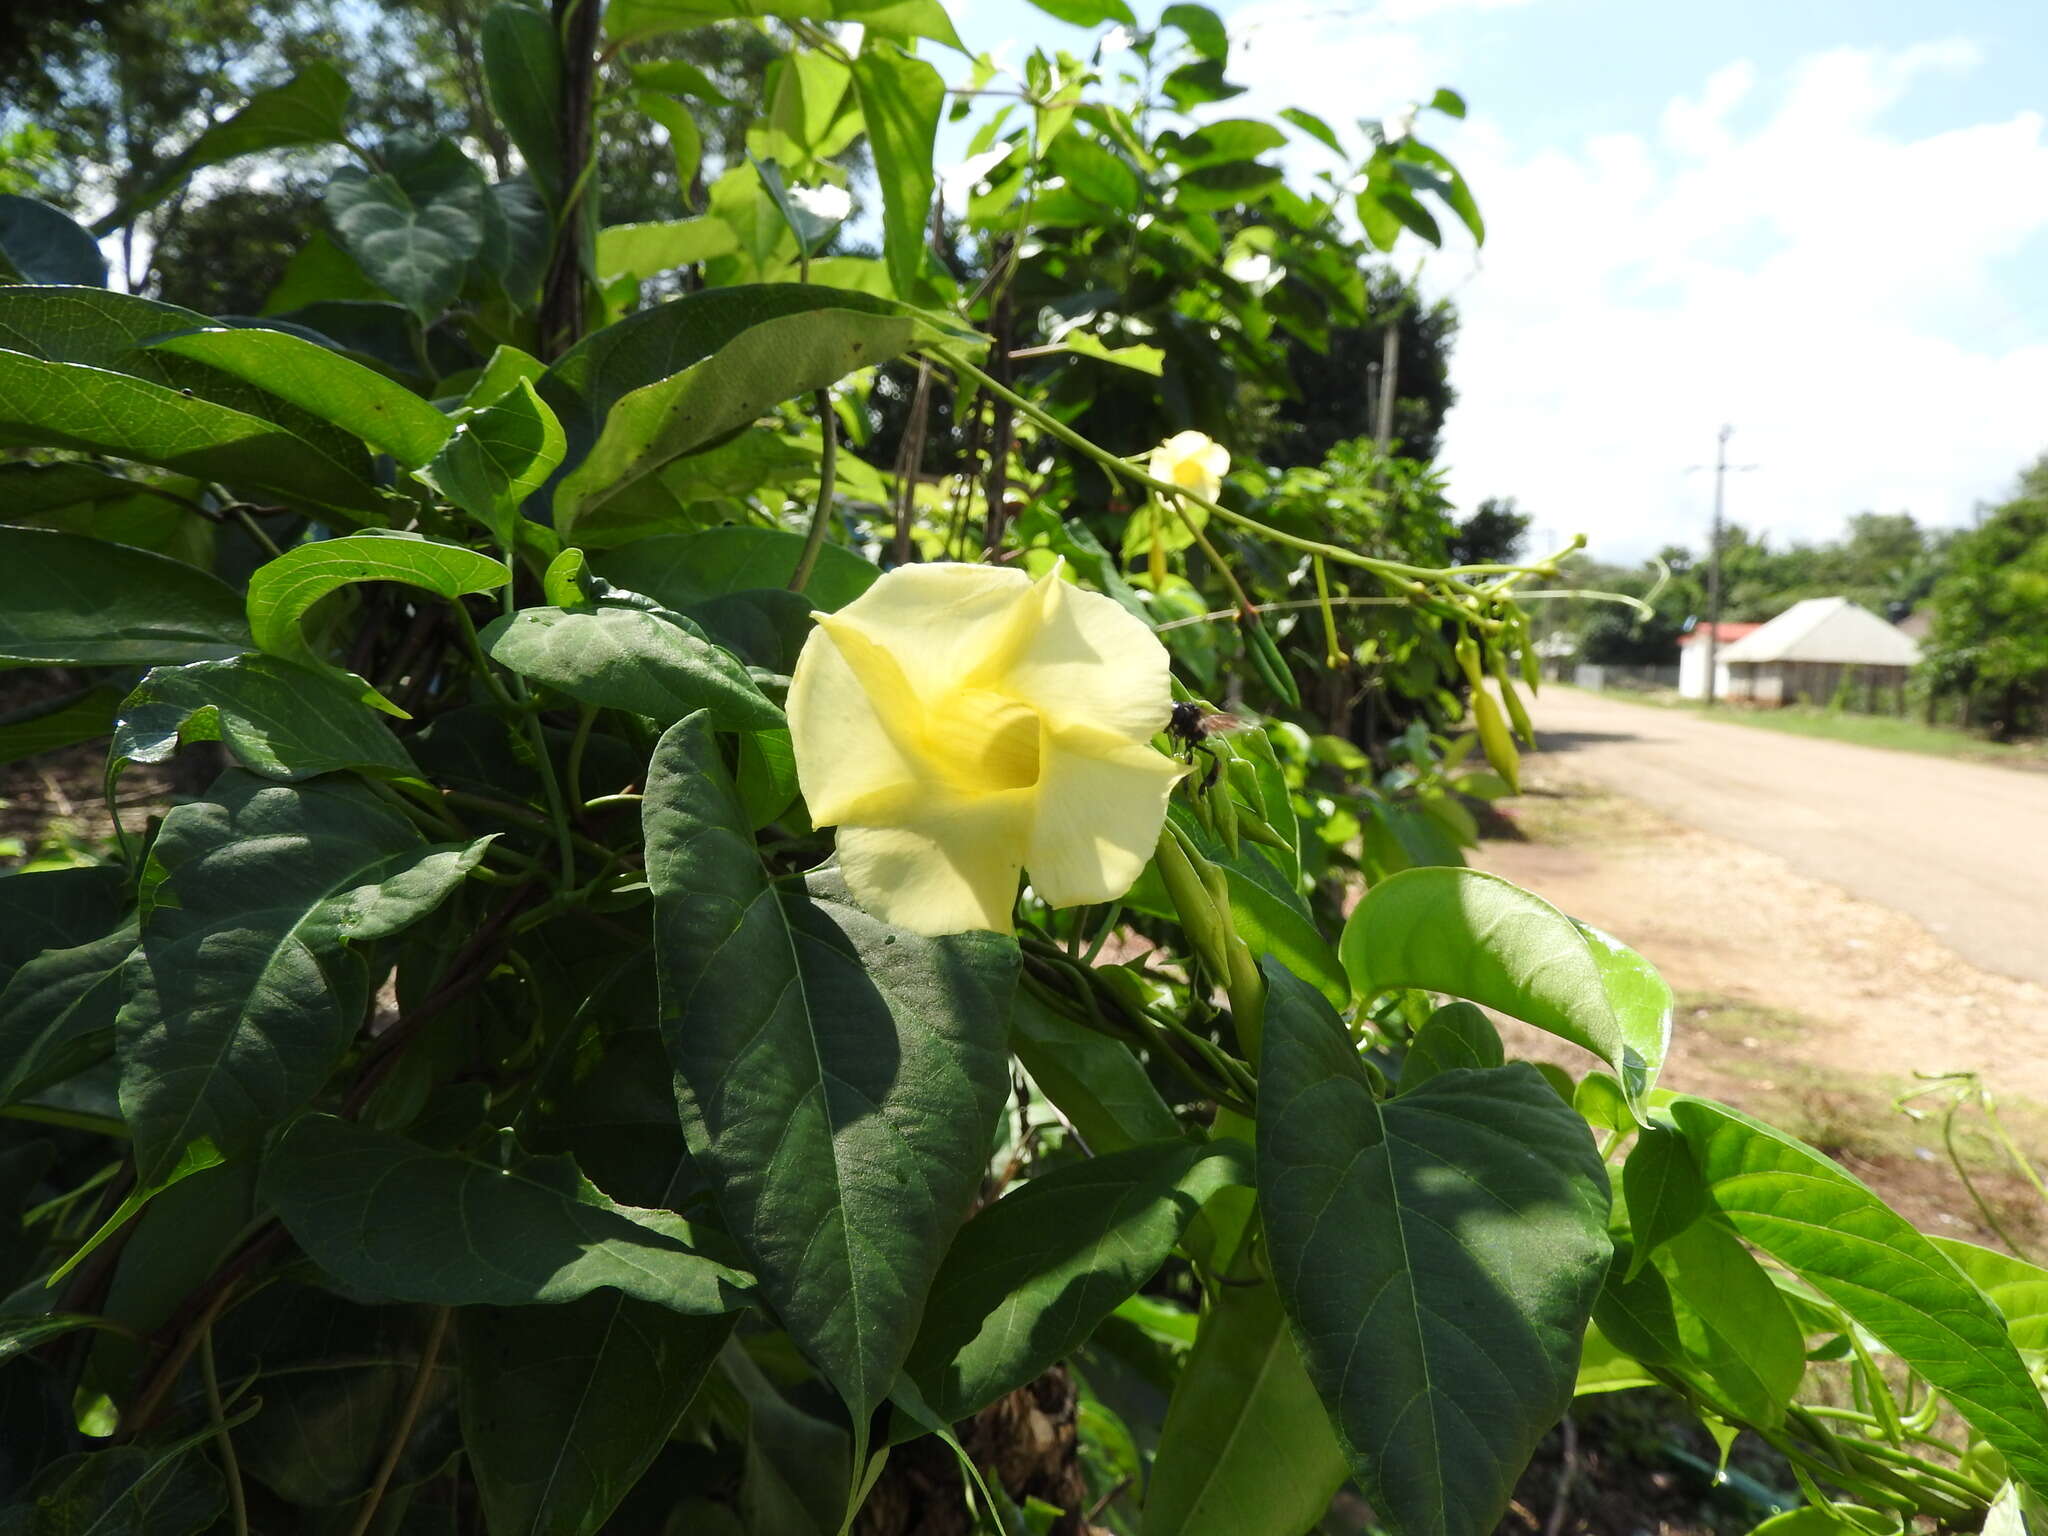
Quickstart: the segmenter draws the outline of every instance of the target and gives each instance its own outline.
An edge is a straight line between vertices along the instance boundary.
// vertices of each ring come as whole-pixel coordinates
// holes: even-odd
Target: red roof
[[[1710,628],[1714,630],[1717,644],[1725,644],[1741,638],[1763,627],[1761,623],[1723,621],[1715,625],[1701,623],[1696,625],[1693,630],[1679,637],[1677,643],[1682,646],[1704,637]]]

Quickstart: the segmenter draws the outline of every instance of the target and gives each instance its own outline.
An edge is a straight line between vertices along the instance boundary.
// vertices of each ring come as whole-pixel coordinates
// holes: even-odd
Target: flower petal
[[[865,672],[857,671],[831,633],[821,626],[807,638],[793,674],[786,705],[798,780],[815,826],[835,825],[879,797],[888,796],[922,780],[917,760],[900,733],[918,733],[923,710],[910,686],[886,656],[863,656]]]
[[[905,565],[886,573],[856,601],[819,621],[830,633],[857,632],[897,661],[915,693],[929,704],[943,701],[967,674],[978,669],[991,652],[1009,643],[1018,604],[1028,598],[1033,583],[1022,570],[956,563]]]
[[[1029,812],[1029,792],[1014,792],[971,799],[938,798],[897,825],[840,827],[836,837],[841,869],[851,891],[864,908],[885,921],[922,935],[935,936],[978,929],[1010,933]]]
[[[1020,628],[1015,651],[1000,658],[1001,671],[981,680],[1033,707],[1052,727],[1084,726],[1129,743],[1145,742],[1165,728],[1172,708],[1168,652],[1144,622],[1106,596],[1071,586],[1054,571],[1036,583],[1036,623]]]
[[[1047,746],[1044,771],[1037,793],[1037,814],[1025,860],[1034,890],[1055,908],[1117,899],[1128,892],[1154,852],[1172,787],[1188,770],[1152,749],[1077,729],[1056,734]]]

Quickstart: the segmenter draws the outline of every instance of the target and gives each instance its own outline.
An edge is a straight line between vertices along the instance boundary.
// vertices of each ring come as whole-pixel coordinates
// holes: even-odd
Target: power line
[[[1759,469],[1757,464],[1729,465],[1726,460],[1726,447],[1734,428],[1724,423],[1717,436],[1716,460],[1712,466],[1715,476],[1714,499],[1709,552],[1707,629],[1705,659],[1705,706],[1711,708],[1716,701],[1718,632],[1721,608],[1721,559],[1725,476],[1729,471],[1744,472]],[[1688,468],[1688,473],[1710,467],[1697,464]]]

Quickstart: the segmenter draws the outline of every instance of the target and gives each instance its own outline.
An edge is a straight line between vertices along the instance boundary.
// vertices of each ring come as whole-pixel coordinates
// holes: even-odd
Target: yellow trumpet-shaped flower
[[[814,824],[836,826],[841,869],[855,897],[878,917],[926,936],[983,928],[1009,933],[1020,871],[1027,869],[1035,891],[1056,908],[1112,900],[1128,892],[1155,848],[1172,786],[1186,770],[1150,746],[1172,710],[1167,653],[1147,626],[1106,597],[1074,588],[1055,571],[1035,582],[1019,570],[933,563],[891,570],[855,603],[818,619],[796,665],[787,705],[798,777]]]
[[[1223,476],[1228,473],[1232,457],[1227,450],[1202,433],[1193,430],[1180,432],[1153,449],[1148,465],[1150,476],[1213,502],[1219,496]]]

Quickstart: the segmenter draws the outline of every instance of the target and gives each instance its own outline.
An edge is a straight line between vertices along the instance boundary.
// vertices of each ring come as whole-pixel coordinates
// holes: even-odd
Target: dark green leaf
[[[1121,155],[1077,131],[1064,134],[1052,145],[1049,159],[1052,167],[1078,195],[1120,214],[1131,215],[1137,211],[1140,187],[1136,173]]]
[[[17,1102],[111,1054],[116,1015],[123,998],[121,969],[136,948],[136,926],[131,920],[101,937],[70,947],[53,947],[22,964],[0,990],[0,1105]]]
[[[1347,922],[1339,948],[1356,993],[1363,997],[1400,986],[1422,988],[1469,999],[1588,1048],[1614,1067],[1638,1112],[1668,1049],[1672,1004],[1670,990],[1640,956],[1496,876],[1462,868],[1432,866],[1406,870],[1373,886]]]
[[[1009,1004],[1019,962],[1013,941],[983,932],[926,940],[771,882],[705,716],[673,726],[656,749],[643,804],[648,878],[654,891],[663,1024],[692,1155],[714,1185],[728,1226],[749,1256],[777,1316],[862,1422],[891,1390],[944,1252],[978,1185],[992,1127],[1005,1095]]]
[[[638,540],[592,556],[597,572],[621,587],[644,594],[679,612],[722,594],[788,587],[804,544],[803,536],[781,530],[736,525]],[[832,612],[855,600],[879,579],[879,569],[847,549],[826,543],[803,594],[815,610]]]
[[[1205,58],[1221,63],[1227,59],[1229,43],[1227,31],[1220,17],[1208,7],[1184,2],[1168,5],[1161,13],[1161,24],[1179,27],[1191,46]]]
[[[1059,20],[1075,26],[1092,29],[1113,21],[1133,29],[1138,27],[1136,17],[1123,0],[1031,0],[1036,7]]]
[[[1159,146],[1161,153],[1187,169],[1251,160],[1260,154],[1284,147],[1288,141],[1284,133],[1269,123],[1254,119],[1228,119],[1206,124],[1186,135],[1162,135]]]
[[[324,661],[313,649],[302,629],[302,621],[317,602],[346,586],[367,581],[395,582],[417,587],[449,600],[503,586],[511,574],[501,562],[466,548],[434,542],[416,536],[366,533],[301,545],[260,567],[250,579],[247,603],[250,630],[258,648],[355,686],[362,701],[394,714],[403,713],[360,679]]]
[[[1570,1403],[1581,1339],[1609,1257],[1607,1176],[1586,1126],[1528,1064],[1444,1072],[1391,1102],[1377,1101],[1356,1048],[1333,1010],[1311,987],[1269,964],[1258,1114],[1260,1200],[1275,1279],[1310,1373],[1381,1519],[1411,1536],[1484,1536],[1493,1529],[1537,1443]]]
[[[1256,203],[1281,183],[1284,174],[1279,167],[1246,160],[1204,165],[1186,172],[1175,180],[1175,206],[1183,212],[1211,212]]]
[[[9,193],[0,195],[0,280],[16,280],[34,284],[106,285],[107,264],[91,235],[59,210],[33,198]]]
[[[1945,1395],[1980,1436],[2005,1458],[2014,1475],[2038,1490],[2048,1489],[2048,1412],[1995,1308],[1935,1246],[1851,1175],[1800,1142],[1726,1106],[1685,1096],[1672,1102],[1667,1112],[1690,1145],[1715,1206],[1740,1236],[1800,1275]]]
[[[1144,1508],[1142,1536],[1245,1536],[1249,1532],[1297,1533],[1312,1530],[1349,1474],[1349,1465],[1300,1356],[1273,1284],[1238,1284],[1221,1287],[1207,1312],[1166,1416]]]
[[[1124,1044],[1056,1014],[1027,991],[1019,993],[1012,1017],[1011,1049],[1041,1091],[1069,1119],[1094,1153],[1105,1153],[1178,1135],[1179,1125],[1138,1060]]]
[[[454,1306],[521,1306],[572,1301],[605,1286],[693,1317],[732,1312],[747,1301],[747,1277],[697,1252],[698,1234],[678,1215],[618,1205],[590,1184],[567,1158],[506,1156],[502,1162],[443,1152],[327,1115],[307,1115],[290,1127],[265,1160],[261,1192],[310,1257],[345,1286],[365,1295]]]
[[[1399,1080],[1402,1093],[1419,1086],[1443,1071],[1454,1069],[1485,1069],[1503,1066],[1504,1052],[1498,1033],[1482,1011],[1468,1002],[1453,1002],[1436,1009],[1417,1032],[1402,1063]]]
[[[449,420],[432,405],[378,373],[325,346],[285,332],[253,328],[218,328],[173,335],[152,345],[241,378],[353,434],[406,467],[416,467],[431,458],[449,436]]]
[[[224,1506],[225,1491],[211,1464],[186,1441],[160,1454],[129,1446],[80,1453],[50,1464],[31,1484],[24,1499],[0,1511],[0,1536],[191,1536],[208,1528]]]
[[[1661,1244],[1680,1233],[1711,1208],[1711,1201],[1683,1136],[1655,1126],[1641,1129],[1624,1165],[1623,1188],[1635,1252],[1634,1265],[1639,1269]]]
[[[209,1138],[229,1155],[247,1147],[319,1089],[365,1014],[370,978],[348,944],[396,934],[438,906],[482,855],[483,846],[425,845],[406,817],[361,785],[333,777],[279,786],[232,769],[215,784],[210,798],[177,806],[166,816],[151,856],[160,876],[143,928],[143,943],[117,1027],[122,1066],[120,1103],[134,1135],[139,1179],[156,1182],[194,1139]]]
[[[571,609],[531,607],[493,622],[482,634],[486,652],[503,667],[591,705],[629,710],[668,725],[697,709],[708,710],[719,727],[738,730],[774,730],[786,724],[781,709],[763,694],[739,661],[679,615],[608,603]]]
[[[546,1309],[466,1307],[459,1315],[464,1441],[493,1536],[594,1536],[666,1442],[733,1328],[731,1317],[689,1317],[608,1289]]]
[[[915,320],[884,301],[810,284],[714,289],[627,318],[569,353],[543,380],[541,391],[568,429],[573,470],[558,484],[553,498],[557,525],[567,538],[575,518],[681,455],[706,446],[749,424],[782,400],[825,387],[858,368],[886,362],[907,348],[919,332]],[[612,388],[666,363],[668,371],[613,395]],[[587,456],[576,462],[577,448],[588,443]]]
[[[1206,1145],[1177,1138],[1098,1156],[1041,1176],[978,1214],[956,1237],[935,1282],[906,1370],[943,1422],[966,1418],[1026,1383],[1083,1344],[1107,1315],[1154,1276],[1202,1205],[1223,1185],[1251,1183],[1249,1148],[1228,1142]]]
[[[1340,155],[1345,153],[1343,145],[1326,121],[1300,108],[1284,108],[1276,115],[1290,123]]]
[[[123,691],[117,686],[105,685],[68,694],[0,717],[0,765],[6,765],[53,750],[93,740],[109,733]]]
[[[239,595],[218,579],[174,559],[74,534],[0,526],[0,667],[33,665],[136,666],[230,657],[251,645]]]
[[[343,769],[403,777],[416,771],[401,745],[350,689],[325,675],[267,655],[251,654],[226,660],[152,669],[120,705],[111,754],[115,764],[168,762],[182,743],[221,740],[241,766],[267,778],[293,781]]]
[[[471,260],[484,251],[491,191],[478,170],[454,145],[441,141],[402,162],[395,170],[369,172],[353,166],[339,170],[328,186],[325,199],[340,239],[375,284],[409,306],[423,324],[430,322],[456,298]]]
[[[1229,99],[1243,93],[1245,88],[1226,81],[1223,76],[1223,63],[1206,59],[1177,67],[1162,81],[1161,89],[1179,110],[1185,112],[1194,107]]]
[[[547,11],[509,0],[493,7],[485,18],[482,34],[484,79],[491,105],[551,208],[560,206],[568,183],[563,173],[560,135],[562,49]]]
[[[101,937],[119,922],[127,900],[127,879],[120,865],[82,866],[0,875],[0,986],[21,966],[46,950],[71,947]]]

